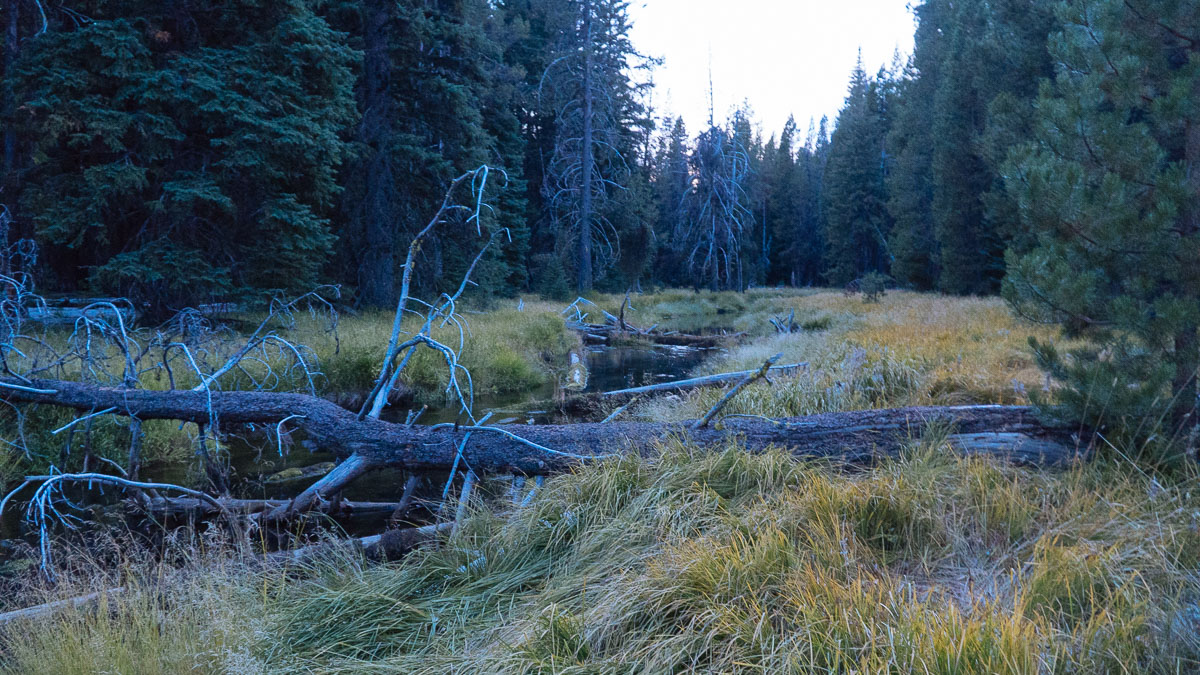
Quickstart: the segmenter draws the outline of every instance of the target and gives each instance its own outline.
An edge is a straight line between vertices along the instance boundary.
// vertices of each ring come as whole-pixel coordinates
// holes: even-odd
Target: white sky
[[[809,119],[829,115],[832,124],[846,94],[849,77],[861,45],[865,69],[872,74],[882,65],[890,64],[897,47],[905,59],[912,49],[913,19],[905,0],[634,0],[630,7],[634,45],[645,55],[665,58],[665,63],[654,71],[656,112],[682,115],[692,135],[706,127],[709,107],[708,88],[710,49],[717,121],[743,100],[748,100],[766,135],[780,132],[789,114],[795,115],[801,135],[807,131]]]

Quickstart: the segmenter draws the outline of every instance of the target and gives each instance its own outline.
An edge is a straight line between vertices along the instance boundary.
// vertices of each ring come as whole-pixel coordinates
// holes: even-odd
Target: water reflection
[[[279,454],[273,437],[262,439],[231,439],[227,446],[235,496],[247,498],[291,498],[316,479],[315,475],[293,480],[279,480],[280,476],[337,459],[330,453],[319,450],[305,439],[302,432],[296,430],[284,443],[284,455]],[[602,392],[685,378],[717,350],[690,347],[645,345],[612,347],[602,346],[589,347],[582,353],[587,369],[586,387],[570,393]],[[491,411],[490,423],[562,423],[571,421],[558,412],[558,400],[565,394],[557,382],[550,382],[536,390],[513,393],[479,395],[474,399],[477,418]],[[395,498],[405,479],[401,471],[375,473],[370,480],[358,480],[347,493],[347,498],[362,500]],[[456,405],[429,406],[416,423],[426,425],[467,421]],[[196,468],[177,465],[148,467],[148,478],[188,483],[187,472]],[[400,406],[385,410],[384,420],[404,423],[409,410]]]

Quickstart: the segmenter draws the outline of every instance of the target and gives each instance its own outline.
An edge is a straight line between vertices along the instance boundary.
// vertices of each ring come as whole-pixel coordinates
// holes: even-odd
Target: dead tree
[[[292,511],[311,507],[364,474],[383,467],[396,467],[415,472],[446,471],[465,458],[476,473],[512,473],[544,475],[567,470],[578,464],[630,452],[652,457],[669,437],[685,438],[699,448],[718,447],[738,438],[750,452],[774,447],[784,449],[799,457],[828,457],[851,463],[865,463],[896,454],[934,428],[953,428],[953,438],[966,452],[981,452],[1023,463],[1060,466],[1077,455],[1072,429],[1040,420],[1032,408],[1017,406],[940,406],[828,413],[796,418],[769,418],[729,414],[717,425],[699,426],[695,423],[622,422],[544,425],[441,424],[421,427],[363,418],[321,398],[302,394],[240,391],[159,391],[98,386],[66,381],[2,379],[0,383],[6,402],[54,405],[82,411],[100,408],[113,415],[200,422],[215,414],[228,425],[271,425],[289,419],[316,444],[345,458],[336,468],[289,505]]]
[[[697,138],[691,157],[692,185],[685,198],[685,215],[681,220],[674,237],[688,248],[683,259],[696,284],[706,283],[714,292],[723,288],[742,290],[742,271],[741,250],[746,228],[752,219],[745,187],[750,171],[748,150],[741,144],[735,131],[739,118],[726,129],[714,124]]]
[[[228,492],[219,449],[224,436],[246,426],[276,433],[283,453],[282,437],[296,427],[306,428],[307,403],[284,415],[245,415],[220,404],[228,382],[235,381],[240,394],[299,396],[315,402],[320,371],[313,350],[289,340],[284,333],[302,309],[328,317],[328,330],[337,341],[336,288],[322,288],[290,301],[271,301],[264,319],[246,336],[210,322],[200,311],[187,310],[157,328],[135,328],[126,321],[131,309],[126,301],[97,301],[82,308],[66,340],[52,339],[46,327],[28,320],[31,310],[45,305],[34,289],[29,269],[37,250],[24,241],[0,249],[7,273],[0,276],[7,293],[0,303],[0,397],[15,423],[16,437],[4,440],[30,454],[24,431],[25,403],[44,403],[77,411],[78,418],[51,433],[71,432],[83,422],[86,430],[96,418],[120,419],[129,425],[130,447],[127,465],[102,460],[121,475],[113,479],[120,487],[152,492],[163,488],[137,482],[143,419],[170,419],[194,423],[196,448],[216,493]],[[375,387],[359,414],[348,413],[356,421],[375,422],[415,349],[428,347],[443,356],[449,375],[448,394],[457,400],[469,424],[474,424],[470,375],[457,361],[467,334],[456,305],[489,244],[507,231],[491,232],[456,292],[428,301],[410,297],[417,252],[433,230],[456,222],[474,228],[481,237],[482,197],[490,171],[485,165],[453,180],[437,213],[410,244],[393,329]],[[164,415],[124,403],[105,405],[106,391],[126,402],[148,395],[182,396],[202,409],[198,414]],[[57,510],[63,492],[38,488],[28,514],[44,532],[48,518],[68,522]],[[36,382],[48,379],[62,382],[54,390],[62,393],[73,387],[92,403],[59,405],[57,398],[30,400],[21,395],[49,391]],[[57,486],[70,482],[97,483],[86,456],[83,474],[65,473],[52,463],[50,475],[28,480]],[[458,344],[447,345],[432,337],[433,327],[458,327]],[[358,464],[352,456],[325,478],[331,480],[354,474]],[[151,377],[166,381],[167,391],[149,392],[142,387]],[[286,513],[304,511],[312,504],[299,499]]]
[[[577,287],[581,293],[592,289],[595,265],[606,266],[620,256],[617,230],[603,213],[614,191],[622,191],[630,170],[621,152],[623,131],[635,106],[633,99],[638,86],[631,84],[628,71],[639,66],[632,62],[641,58],[633,48],[628,37],[629,24],[625,3],[613,0],[575,0],[565,5],[563,41],[542,77],[538,88],[539,100],[554,120],[556,134],[553,152],[547,165],[543,189],[561,255],[574,260]]]

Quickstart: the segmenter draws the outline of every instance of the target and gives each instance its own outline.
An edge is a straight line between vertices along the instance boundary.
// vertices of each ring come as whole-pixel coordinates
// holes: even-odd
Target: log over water
[[[600,397],[613,397],[651,393],[672,392],[719,385],[737,381],[756,372],[755,370],[747,370],[717,374],[667,382],[658,383],[637,387],[603,392]],[[795,364],[775,366],[770,366],[768,374],[780,374],[787,375],[808,368],[807,361]]]
[[[1007,406],[922,407],[830,413],[798,418],[728,418],[715,426],[690,430],[688,423],[613,422],[564,425],[507,425],[495,427],[412,427],[371,419],[359,420],[356,414],[320,398],[297,394],[234,391],[228,392],[157,391],[110,388],[65,381],[0,379],[0,396],[12,403],[38,403],[89,411],[111,409],[114,415],[208,423],[214,415],[222,426],[275,423],[285,419],[302,428],[317,445],[351,459],[321,481],[332,487],[378,467],[393,466],[416,472],[450,469],[465,435],[474,429],[463,455],[475,471],[540,475],[565,471],[581,462],[614,453],[633,452],[654,455],[665,438],[681,436],[700,447],[722,446],[736,436],[751,452],[779,446],[799,457],[829,457],[852,463],[868,463],[880,457],[896,455],[910,441],[921,437],[932,425],[953,428],[956,444],[966,452],[984,453],[1024,464],[1057,466],[1071,462],[1079,453],[1070,429],[1040,422],[1029,407]]]

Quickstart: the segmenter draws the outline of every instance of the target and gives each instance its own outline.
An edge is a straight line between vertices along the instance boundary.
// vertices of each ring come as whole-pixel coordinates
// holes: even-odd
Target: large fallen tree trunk
[[[22,381],[0,377],[0,394],[11,403],[36,403],[145,419],[168,419],[206,424],[215,417],[221,425],[287,423],[302,428],[317,445],[349,458],[318,483],[319,488],[339,486],[372,469],[389,465],[416,472],[451,469],[467,434],[471,434],[463,456],[475,471],[538,475],[564,471],[583,461],[625,451],[653,455],[663,439],[675,435],[702,447],[720,446],[736,436],[751,451],[780,446],[800,457],[833,457],[858,464],[894,454],[932,427],[951,427],[963,451],[984,453],[1027,464],[1062,465],[1078,454],[1069,430],[1040,422],[1030,408],[1011,406],[922,407],[830,413],[790,419],[726,418],[719,426],[694,429],[687,423],[614,422],[606,424],[469,426],[412,427],[358,416],[325,400],[307,395],[254,392],[153,391],[102,387],[64,381]]]

